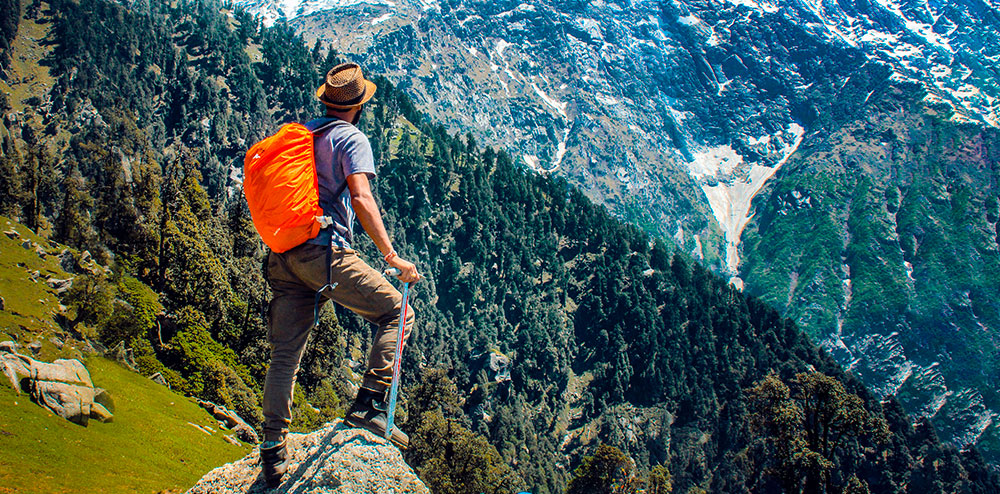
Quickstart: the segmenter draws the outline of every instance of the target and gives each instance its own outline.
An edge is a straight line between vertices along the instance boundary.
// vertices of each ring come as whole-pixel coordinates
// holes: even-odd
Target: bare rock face
[[[270,492],[324,494],[396,494],[411,493],[430,494],[428,489],[405,462],[399,450],[384,440],[365,430],[344,427],[339,419],[310,434],[288,434],[290,464],[281,484],[277,489],[269,491],[263,479],[258,448],[242,459],[210,471],[187,494],[253,494]]]

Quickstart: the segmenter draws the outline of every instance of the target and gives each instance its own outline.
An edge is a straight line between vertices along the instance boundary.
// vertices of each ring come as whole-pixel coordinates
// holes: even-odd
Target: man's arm
[[[363,173],[355,173],[347,176],[347,184],[350,191],[352,207],[361,225],[383,255],[383,257],[395,252],[381,218],[381,213],[372,195],[367,174]],[[391,266],[399,269],[401,273],[398,277],[403,282],[416,282],[421,278],[414,264],[396,255],[391,255],[386,262]]]

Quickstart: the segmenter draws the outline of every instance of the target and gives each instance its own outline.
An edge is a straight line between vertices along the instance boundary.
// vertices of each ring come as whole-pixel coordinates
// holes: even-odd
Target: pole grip
[[[384,276],[398,276],[402,273],[401,272],[400,270],[394,267],[391,267],[384,270],[383,273]]]

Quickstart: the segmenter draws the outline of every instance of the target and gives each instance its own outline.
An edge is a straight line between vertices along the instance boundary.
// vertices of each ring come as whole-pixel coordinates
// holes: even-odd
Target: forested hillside
[[[406,429],[415,445],[407,458],[434,492],[511,492],[522,487],[536,493],[600,492],[611,487],[595,470],[609,457],[633,492],[643,480],[681,492],[996,492],[1000,485],[975,450],[961,453],[939,442],[931,424],[913,424],[893,399],[880,403],[787,320],[759,300],[746,297],[665,243],[617,220],[565,182],[525,170],[502,151],[480,148],[470,136],[454,136],[420,116],[405,97],[380,78],[380,89],[360,125],[372,142],[380,170],[375,189],[399,254],[418,261],[428,279],[415,286],[416,333],[404,357]],[[121,341],[133,350],[142,373],[161,372],[175,389],[235,408],[251,423],[260,422],[260,391],[267,362],[264,316],[268,293],[260,268],[265,252],[250,222],[239,181],[243,150],[283,122],[308,119],[322,110],[313,95],[323,72],[339,58],[319,45],[310,48],[285,25],[266,29],[249,16],[209,1],[133,2],[54,0],[25,2],[20,29],[45,30],[45,38],[16,44],[14,62],[39,56],[52,85],[34,85],[23,62],[4,72],[0,209],[43,235],[83,250],[113,268],[111,276],[78,276],[67,297],[67,327],[110,348]],[[370,331],[351,314],[327,311],[314,335],[301,368],[295,426],[307,429],[342,412]],[[361,238],[359,249],[374,255],[370,241]]]
[[[1000,162],[1000,131],[951,121],[949,108],[925,104],[926,92],[913,85],[876,85],[867,106],[800,148],[797,158],[790,161],[766,199],[760,201],[758,216],[747,232],[746,291],[759,295],[794,320],[882,396],[897,395],[908,411],[932,418],[944,437],[961,444],[976,444],[992,463],[1000,454],[1000,433],[997,428],[998,340],[994,329],[1000,325],[1000,246],[997,233],[997,167]]]

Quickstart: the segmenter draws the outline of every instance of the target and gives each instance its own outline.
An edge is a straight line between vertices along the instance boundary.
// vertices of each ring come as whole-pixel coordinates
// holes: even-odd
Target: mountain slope
[[[954,159],[969,154],[948,130],[970,122],[981,128],[995,128],[1000,107],[1000,9],[994,1],[966,0],[951,2],[765,1],[722,2],[464,2],[321,2],[285,2],[284,20],[308,38],[322,40],[389,77],[412,96],[419,107],[450,128],[514,150],[524,167],[564,176],[617,215],[668,238],[751,293],[764,295],[819,340],[832,342],[839,363],[854,370],[883,395],[893,394],[910,369],[927,368],[927,378],[910,381],[915,390],[902,396],[909,412],[932,416],[958,446],[977,441],[995,418],[992,381],[998,327],[985,316],[954,319],[948,306],[966,302],[921,302],[909,309],[924,327],[955,325],[964,345],[990,358],[959,359],[928,348],[929,331],[897,346],[890,337],[895,319],[877,303],[851,303],[842,283],[850,277],[854,289],[908,299],[961,298],[963,293],[1000,282],[988,269],[968,283],[961,272],[980,266],[982,235],[964,238],[962,219],[951,214],[935,216],[953,247],[979,253],[952,257],[959,268],[922,275],[936,287],[906,286],[905,263],[892,260],[893,274],[847,275],[840,262],[853,230],[885,227],[863,208],[851,217],[844,180],[860,170],[871,175],[876,184],[870,208],[894,208],[884,188],[886,173],[910,177],[929,172],[941,155]],[[801,172],[781,170],[814,156],[816,148],[859,146],[871,164],[858,168],[852,158],[832,159],[832,182],[795,190]],[[805,214],[772,223],[779,205],[815,199],[793,196],[815,188],[836,189],[821,207],[837,210],[831,222],[817,225]],[[973,203],[985,205],[994,183],[986,174],[972,174],[965,184],[973,190]],[[829,255],[831,267],[821,275],[783,273],[787,263],[819,263]],[[973,165],[993,169],[996,156],[972,151]],[[899,151],[942,139],[940,152]],[[899,247],[862,243],[851,249],[872,248],[876,258]],[[935,363],[958,382],[942,385],[931,365]],[[840,321],[849,311],[854,322],[845,340]],[[947,394],[958,409],[937,413]],[[271,8],[271,2],[243,2],[255,11]],[[897,353],[920,354],[918,368]],[[903,103],[882,101],[899,92],[908,94]],[[910,178],[891,179],[897,189],[910,187]],[[923,122],[927,113],[954,124]],[[822,235],[810,237],[812,227],[826,228]]]
[[[394,244],[403,256],[418,260],[429,277],[415,287],[413,303],[420,322],[403,362],[407,371],[400,420],[418,444],[407,457],[432,489],[470,485],[468,477],[489,482],[472,492],[526,488],[539,493],[563,492],[575,466],[602,442],[626,451],[643,473],[655,466],[669,468],[678,490],[774,492],[779,468],[802,485],[827,476],[833,491],[851,483],[889,492],[918,481],[940,486],[935,492],[997,486],[974,449],[965,454],[939,442],[931,424],[913,426],[894,400],[878,401],[788,320],[759,300],[747,297],[681,252],[622,222],[563,180],[526,171],[519,157],[478,146],[474,137],[458,137],[416,110],[412,99],[380,77],[380,90],[361,122],[380,166],[376,188]],[[250,421],[259,421],[259,388],[267,363],[265,309],[269,294],[259,265],[264,253],[240,194],[238,160],[246,147],[285,120],[302,119],[322,111],[313,94],[323,70],[337,62],[336,55],[312,48],[286,26],[263,28],[241,11],[227,11],[211,1],[121,4],[102,0],[54,0],[40,12],[52,26],[54,88],[39,93],[28,118],[10,124],[0,171],[14,178],[0,196],[0,207],[36,224],[42,233],[89,249],[113,265],[115,300],[87,321],[106,344],[124,343],[141,353],[140,365],[161,368],[177,388],[196,396],[219,396]],[[357,382],[358,356],[365,354],[371,328],[350,313],[327,311],[314,332],[301,369],[296,418],[335,415]],[[774,434],[755,433],[762,417],[756,390],[769,383],[789,391],[776,402],[794,411],[812,397],[806,382],[829,383],[861,423],[832,448],[817,449],[824,469],[807,471],[783,461],[778,433],[802,438],[814,425],[792,420]],[[378,259],[372,244],[359,235],[357,247],[369,259]],[[507,358],[506,373],[493,368],[501,355]],[[801,440],[794,451],[808,453]]]
[[[145,492],[188,488],[207,469],[245,454],[248,446],[230,444],[218,423],[192,400],[97,354],[94,345],[80,335],[60,326],[69,314],[60,303],[61,298],[46,280],[74,280],[75,276],[64,271],[59,262],[64,258],[71,264],[81,256],[64,246],[52,243],[33,234],[25,226],[0,217],[0,231],[16,232],[18,236],[0,235],[0,296],[4,301],[0,314],[0,341],[15,341],[23,352],[45,362],[60,358],[77,358],[84,362],[96,386],[107,389],[115,405],[114,421],[110,423],[92,421],[85,427],[67,421],[30,400],[27,394],[17,394],[3,376],[0,394],[0,492],[76,492],[85,485],[87,493]]]
[[[800,149],[800,155],[789,163],[758,210],[758,218],[747,235],[748,257],[744,274],[749,292],[758,293],[808,329],[842,364],[870,384],[879,396],[896,395],[914,414],[932,417],[944,436],[961,445],[978,443],[990,459],[996,458],[998,402],[996,377],[998,349],[1000,260],[996,223],[996,176],[1000,155],[1000,132],[948,122],[919,104],[922,92],[915,87],[905,91],[889,91],[875,97],[858,119]]]
[[[837,116],[836,102],[859,105],[866,97],[842,91],[853,76],[872,81],[915,81],[929,90],[928,101],[943,101],[956,109],[955,118],[997,125],[999,47],[997,6],[977,0],[940,5],[921,2],[740,2],[723,3],[671,2],[593,3],[545,2],[529,5],[516,2],[367,2],[318,0],[307,2],[237,2],[249,9],[285,19],[310,38],[333,43],[340,52],[365,58],[366,64],[408,90],[422,108],[454,130],[472,131],[481,139],[518,150],[527,167],[559,172],[622,215],[641,221],[647,228],[672,236],[711,264],[737,275],[740,232],[748,214],[749,200],[771,172],[792,152],[805,130],[815,131]],[[887,69],[870,76],[876,65]],[[749,189],[738,184],[753,181]]]

